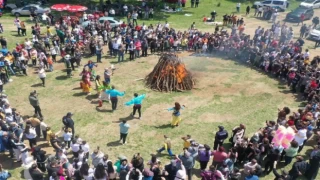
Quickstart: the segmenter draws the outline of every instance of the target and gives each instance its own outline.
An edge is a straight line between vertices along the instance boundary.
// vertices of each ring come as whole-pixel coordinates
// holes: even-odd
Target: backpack
[[[68,126],[68,122],[66,117],[64,117],[63,116],[62,121],[65,126]]]

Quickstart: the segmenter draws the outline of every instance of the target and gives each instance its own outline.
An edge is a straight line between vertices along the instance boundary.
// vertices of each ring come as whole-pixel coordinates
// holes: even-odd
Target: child
[[[49,71],[52,72],[53,70],[53,62],[50,56],[48,54],[47,57],[47,62],[49,66]]]
[[[53,132],[52,132],[50,127],[46,127],[46,131],[47,137],[46,135],[46,140],[50,147],[50,137],[53,136]]]
[[[65,132],[63,135],[64,141],[67,147],[66,149],[69,149],[70,147],[71,140],[72,136],[72,129],[70,128],[65,128],[64,132]]]

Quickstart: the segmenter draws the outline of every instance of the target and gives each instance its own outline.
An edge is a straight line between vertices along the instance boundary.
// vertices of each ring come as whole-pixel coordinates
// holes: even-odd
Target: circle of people
[[[172,158],[169,164],[165,165],[158,158],[157,154],[152,154],[146,166],[142,156],[139,152],[130,159],[121,155],[114,163],[98,147],[92,151],[87,141],[83,140],[75,134],[75,124],[70,111],[62,119],[65,128],[56,133],[45,123],[41,110],[38,95],[36,91],[30,93],[29,100],[35,111],[35,115],[31,117],[21,115],[15,108],[11,108],[7,95],[1,94],[1,114],[0,147],[2,152],[9,151],[10,157],[21,163],[25,169],[24,178],[37,180],[44,179],[44,174],[46,170],[50,179],[115,179],[166,179],[171,180],[192,179],[193,171],[195,165],[198,161],[200,165],[200,176],[204,179],[246,179],[254,180],[265,174],[274,173],[276,179],[293,180],[305,175],[308,179],[316,179],[319,166],[320,152],[318,143],[308,157],[308,161],[299,154],[307,141],[313,134],[313,129],[317,129],[320,125],[318,118],[320,110],[319,103],[319,74],[317,65],[320,61],[318,55],[311,61],[308,49],[303,52],[305,31],[300,31],[300,37],[297,41],[293,41],[294,34],[292,28],[275,21],[270,29],[257,28],[253,37],[246,35],[244,27],[239,28],[232,20],[225,23],[233,25],[229,34],[225,29],[212,33],[205,33],[196,29],[194,22],[188,30],[182,32],[170,27],[169,23],[148,26],[144,24],[138,25],[136,15],[127,17],[127,22],[113,29],[108,22],[102,24],[95,19],[89,20],[90,24],[85,28],[81,27],[77,22],[70,19],[61,19],[55,25],[57,35],[52,34],[51,25],[46,28],[45,36],[41,36],[41,29],[38,23],[32,26],[32,40],[26,38],[23,44],[18,43],[12,51],[2,51],[0,65],[0,91],[4,92],[3,85],[10,82],[10,76],[18,73],[27,75],[28,61],[31,60],[33,67],[39,65],[39,78],[45,87],[46,69],[53,71],[53,64],[57,62],[57,56],[61,56],[67,70],[67,76],[71,77],[76,66],[80,67],[83,54],[87,53],[91,56],[96,56],[97,64],[90,61],[85,65],[81,74],[81,87],[85,93],[91,93],[91,80],[95,81],[100,107],[103,101],[111,101],[113,110],[117,109],[117,96],[123,96],[126,92],[119,92],[110,83],[115,67],[106,68],[104,74],[104,81],[95,73],[94,68],[98,63],[102,63],[103,46],[107,45],[111,56],[118,56],[118,61],[122,63],[125,54],[129,54],[129,60],[139,59],[141,50],[143,56],[147,56],[149,48],[151,54],[172,51],[194,51],[199,55],[207,55],[224,56],[240,61],[246,61],[254,67],[268,73],[286,83],[292,89],[292,93],[302,93],[303,97],[308,103],[304,108],[292,113],[288,107],[280,109],[276,120],[266,122],[266,126],[260,129],[249,138],[246,133],[245,125],[241,124],[233,129],[230,136],[223,126],[219,126],[215,138],[213,149],[207,144],[202,144],[192,139],[190,134],[182,138],[184,151],[179,155],[173,155],[171,139],[164,134],[164,143],[156,152],[167,151]],[[295,132],[294,139],[287,148],[274,145],[273,140],[279,126],[291,127]],[[133,117],[137,110],[141,119],[141,104],[146,95],[134,94],[134,98],[125,105],[133,105]],[[167,109],[173,111],[172,127],[178,126],[181,121],[180,110],[185,107],[176,102],[174,107]],[[55,150],[56,154],[48,157],[40,147],[36,146],[41,134],[46,142]],[[125,143],[131,126],[124,120],[120,125],[120,142]],[[14,22],[17,27],[19,35],[26,36],[26,25],[17,17]],[[290,171],[277,172],[277,162],[284,161],[285,166],[290,164],[295,159]],[[9,177],[10,173],[0,166],[0,177]],[[228,140],[232,144],[232,148],[227,152],[222,145]],[[5,37],[1,37],[2,50],[7,49],[7,42]],[[67,158],[66,154],[70,148],[73,156],[71,161]],[[61,132],[64,143],[60,141],[58,137]],[[29,148],[25,145],[24,140],[29,140]],[[212,163],[208,168],[208,163],[212,158]],[[88,165],[90,158],[92,166]],[[238,168],[243,166],[243,172]]]

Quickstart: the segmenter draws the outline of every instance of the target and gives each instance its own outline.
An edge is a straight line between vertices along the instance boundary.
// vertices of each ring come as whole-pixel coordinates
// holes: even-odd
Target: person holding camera
[[[33,106],[35,113],[35,115],[37,115],[41,118],[43,118],[43,116],[41,112],[40,103],[39,105],[38,95],[36,91],[34,91],[30,93],[29,97],[29,101],[32,106]]]

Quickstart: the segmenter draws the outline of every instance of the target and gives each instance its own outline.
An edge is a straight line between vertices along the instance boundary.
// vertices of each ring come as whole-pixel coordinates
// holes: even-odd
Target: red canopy
[[[68,4],[56,4],[52,6],[51,5],[51,9],[58,11],[63,11],[68,9],[70,5]]]
[[[84,6],[78,5],[72,5],[70,6],[69,6],[67,10],[71,12],[75,12],[86,11],[88,8]]]

